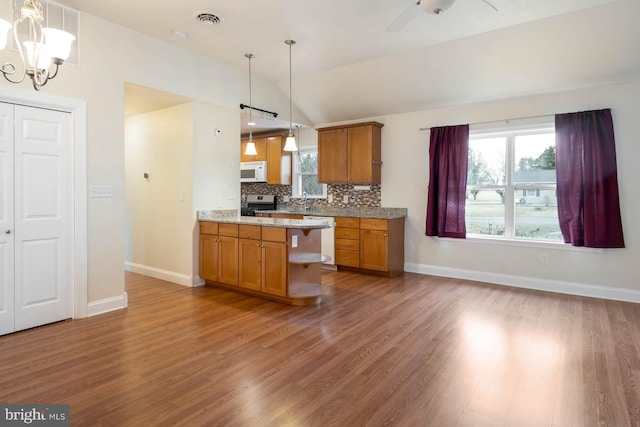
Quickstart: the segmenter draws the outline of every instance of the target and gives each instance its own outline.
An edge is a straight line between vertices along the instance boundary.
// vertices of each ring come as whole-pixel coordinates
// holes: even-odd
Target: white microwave
[[[240,162],[240,173],[241,171],[240,180],[242,182],[266,182],[267,172],[267,161],[255,161],[253,162]]]

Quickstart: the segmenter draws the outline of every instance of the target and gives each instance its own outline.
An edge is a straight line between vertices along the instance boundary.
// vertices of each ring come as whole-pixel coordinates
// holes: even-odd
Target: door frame
[[[87,204],[87,171],[86,102],[79,100],[47,95],[40,92],[31,92],[2,86],[0,90],[0,101],[15,104],[38,108],[50,109],[70,113],[72,120],[72,145],[73,185],[71,190],[72,204],[72,251],[73,255],[71,276],[72,282],[72,292],[73,318],[83,318],[88,316],[87,285],[87,258],[88,225]]]

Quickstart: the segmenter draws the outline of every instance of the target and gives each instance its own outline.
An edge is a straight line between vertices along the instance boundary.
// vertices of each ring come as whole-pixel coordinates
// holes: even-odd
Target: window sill
[[[514,247],[525,247],[547,249],[551,249],[565,251],[590,252],[593,253],[603,253],[605,249],[599,248],[593,248],[577,247],[560,242],[512,239],[502,238],[480,237],[477,235],[468,235],[466,239],[462,239],[442,238],[446,240],[464,242],[485,244],[494,245]]]

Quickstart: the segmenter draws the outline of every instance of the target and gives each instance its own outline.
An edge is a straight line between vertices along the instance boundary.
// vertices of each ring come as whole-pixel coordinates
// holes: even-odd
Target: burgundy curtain
[[[558,209],[560,226],[565,243],[570,243],[574,246],[581,246],[599,248],[624,248],[624,243],[619,201],[615,145],[613,124],[610,109],[555,115],[556,141],[556,162]]]
[[[426,221],[426,236],[461,238],[466,238],[465,215],[465,207],[469,138],[469,125],[463,125],[431,128],[429,153],[430,169],[430,177],[428,189],[428,199]]]

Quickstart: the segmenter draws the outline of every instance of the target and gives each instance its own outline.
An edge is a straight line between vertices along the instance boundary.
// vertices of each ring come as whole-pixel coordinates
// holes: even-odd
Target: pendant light
[[[250,53],[246,53],[244,57],[248,58],[249,64],[249,120],[248,124],[249,128],[249,137],[244,154],[247,155],[257,155],[256,146],[252,136],[252,128],[255,124],[252,120],[252,90],[251,67],[251,61],[255,55]]]
[[[285,145],[283,150],[292,152],[298,150],[295,137],[293,133],[292,118],[292,83],[291,51],[292,45],[296,43],[294,40],[286,40],[285,42],[289,47],[289,77],[290,89],[289,93],[290,101],[290,127],[288,136],[287,136]]]

